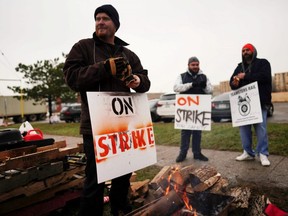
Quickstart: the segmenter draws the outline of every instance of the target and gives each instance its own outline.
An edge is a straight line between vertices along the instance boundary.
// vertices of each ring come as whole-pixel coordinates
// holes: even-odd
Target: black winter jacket
[[[73,90],[80,93],[81,99],[81,117],[80,134],[92,134],[90,118],[86,93],[88,91],[98,91],[105,92],[109,91],[114,92],[130,92],[131,90],[126,86],[124,82],[116,78],[104,69],[104,61],[109,58],[122,56],[128,60],[131,66],[133,74],[137,74],[140,78],[141,81],[139,86],[133,90],[137,92],[142,93],[147,92],[150,88],[150,82],[147,70],[144,70],[138,57],[135,53],[125,47],[127,43],[116,37],[114,41],[115,45],[105,43],[98,38],[94,32],[93,38],[83,39],[78,42],[74,45],[69,53],[64,65],[63,69],[65,80],[68,86]]]
[[[271,67],[269,62],[265,59],[259,59],[256,57],[257,53],[256,48],[255,50],[256,54],[250,66],[246,64],[242,63],[239,63],[230,79],[230,86],[232,90],[234,90],[244,86],[253,82],[257,81],[259,92],[261,107],[264,108],[266,104],[267,105],[271,105],[272,84],[272,80]],[[238,87],[236,87],[232,85],[233,77],[241,72],[245,72],[245,76],[243,80],[241,79],[239,83]]]
[[[188,83],[199,83],[203,82],[205,83],[207,82],[207,78],[205,74],[200,74],[194,75],[194,76],[187,72],[181,74],[182,82],[183,84]],[[205,94],[205,93],[202,87],[198,86],[194,87],[193,85],[193,87],[184,92],[181,92],[181,94]]]

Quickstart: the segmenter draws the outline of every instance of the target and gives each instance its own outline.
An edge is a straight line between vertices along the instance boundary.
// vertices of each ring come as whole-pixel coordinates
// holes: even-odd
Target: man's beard
[[[251,62],[253,57],[253,54],[249,55],[251,54],[245,54],[243,57],[244,61],[247,62]]]

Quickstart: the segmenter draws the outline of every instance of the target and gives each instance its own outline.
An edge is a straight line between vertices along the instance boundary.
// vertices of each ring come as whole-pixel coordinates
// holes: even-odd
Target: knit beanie
[[[248,49],[253,53],[255,49],[253,45],[249,43],[245,45],[244,45],[242,49],[243,51],[244,48]]]
[[[110,17],[114,24],[116,28],[116,32],[118,30],[120,26],[119,15],[117,11],[112,5],[108,4],[100,6],[96,9],[94,14],[94,18],[96,21],[96,15],[99,13],[105,13]]]
[[[189,64],[192,62],[199,62],[198,58],[194,56],[192,57],[190,57],[188,61],[188,65]]]

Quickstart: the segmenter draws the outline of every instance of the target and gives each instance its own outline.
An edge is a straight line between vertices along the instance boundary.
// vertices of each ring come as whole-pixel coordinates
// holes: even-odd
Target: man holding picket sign
[[[179,74],[174,85],[174,91],[181,94],[190,95],[195,95],[212,94],[213,89],[211,83],[207,77],[199,67],[200,63],[197,57],[192,57],[188,59],[188,68],[186,72]],[[180,152],[176,160],[177,163],[185,160],[187,155],[188,149],[189,149],[191,136],[192,136],[192,150],[194,157],[194,159],[204,161],[208,161],[208,158],[201,153],[201,140],[202,132],[201,128],[193,128],[195,126],[189,126],[193,129],[184,129],[189,122],[184,121],[183,128],[181,131],[181,139]],[[193,115],[191,110],[189,115],[190,115],[189,119],[190,123],[192,121],[197,124],[198,120],[194,120],[193,116],[198,114]],[[183,116],[184,109],[180,114],[176,109],[175,122],[179,121],[178,120],[178,116]],[[208,101],[208,106],[210,109],[210,123],[211,121],[211,95],[209,100],[204,100],[203,102]],[[206,120],[205,113],[202,117],[202,119]],[[188,101],[188,99],[183,98],[183,101]],[[195,99],[195,104],[198,104],[197,99]],[[185,110],[188,111],[189,107]]]
[[[115,35],[120,26],[120,21],[118,12],[111,4],[106,4],[96,8],[94,13],[95,29],[92,38],[82,39],[75,43],[68,55],[63,68],[65,80],[68,86],[73,90],[80,93],[81,99],[81,115],[80,132],[83,136],[84,151],[87,159],[85,172],[86,176],[83,189],[83,193],[80,206],[79,216],[99,216],[103,215],[104,203],[103,198],[105,186],[105,182],[98,182],[98,165],[96,173],[96,166],[92,126],[91,114],[95,109],[91,110],[88,106],[87,92],[115,92],[116,97],[118,93],[125,92],[128,94],[119,98],[125,98],[132,99],[129,94],[132,90],[138,93],[146,93],[150,88],[150,81],[148,77],[148,71],[144,69],[138,56],[132,51],[127,48],[128,44]],[[128,194],[130,186],[130,182],[131,172],[112,179],[110,193],[111,215],[116,216],[129,213],[132,209],[128,200]],[[108,117],[97,124],[101,126],[114,122],[109,122]],[[103,106],[103,104],[98,104],[93,107],[98,108]],[[106,113],[99,113],[105,117]],[[105,133],[104,129],[101,133]]]
[[[271,67],[269,62],[265,59],[261,59],[257,58],[257,50],[253,45],[248,43],[242,47],[242,62],[238,64],[232,75],[230,79],[230,86],[232,90],[237,90],[254,82],[257,82],[259,93],[262,116],[263,121],[259,123],[243,125],[239,127],[242,142],[242,146],[244,150],[242,155],[236,157],[236,161],[254,160],[256,155],[259,154],[259,156],[262,166],[270,166],[270,162],[268,159],[269,152],[268,151],[267,119],[267,113],[268,105],[271,105],[272,82]],[[252,126],[254,127],[257,136],[257,140],[256,153],[252,148]]]

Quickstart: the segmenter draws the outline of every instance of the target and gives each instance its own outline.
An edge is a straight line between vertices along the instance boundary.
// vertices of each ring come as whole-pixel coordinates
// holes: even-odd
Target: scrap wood
[[[148,184],[150,180],[148,179],[147,179],[143,181],[131,182],[130,187],[130,193],[131,199],[135,199],[139,197],[145,197],[147,194],[149,190]]]
[[[228,193],[231,196],[235,197],[235,198],[232,204],[235,208],[248,208],[249,204],[249,200],[251,195],[251,189],[247,187],[234,187],[233,189],[232,187]]]
[[[9,159],[11,158],[20,156],[28,154],[35,153],[37,150],[37,146],[35,145],[31,145],[33,146],[29,146],[18,148],[12,149],[10,150],[0,151],[0,162],[4,162]]]
[[[81,195],[82,190],[68,190],[58,194],[54,197],[52,198],[39,203],[34,204],[12,212],[5,216],[14,216],[33,215],[48,215],[53,211],[60,209],[66,206],[70,201],[78,199]]]
[[[185,166],[180,169],[182,175],[185,180],[189,179],[190,174],[197,169],[196,168],[194,165],[188,165],[190,166]]]
[[[17,157],[9,159],[10,160],[5,161],[5,163],[0,165],[0,172],[4,172],[3,171],[17,168],[18,169],[25,169],[29,167],[35,166],[39,166],[40,164],[59,159],[63,158],[67,155],[74,154],[78,152],[79,152],[79,147],[70,147],[72,148],[67,148],[63,149],[55,148],[50,149],[39,152],[37,152],[30,154]]]
[[[50,145],[39,147],[36,145],[25,146],[8,150],[2,151],[0,151],[0,161],[3,162],[12,158],[18,157],[19,156],[28,155],[33,153],[47,150],[52,149],[59,148],[63,148],[67,147],[66,141],[58,141],[51,145]]]
[[[41,163],[45,163],[51,160],[56,159],[59,151],[57,148],[52,149],[41,152],[37,152],[30,154],[17,157],[6,160],[5,163],[0,165],[0,171],[2,172],[7,170],[16,169],[25,169],[29,167],[40,165]]]
[[[78,188],[83,186],[83,179],[75,179],[63,184],[62,184],[56,187],[50,188],[49,190],[45,190],[35,194],[29,197],[22,196],[13,198],[13,199],[3,202],[0,203],[0,215],[4,215],[10,212],[41,202],[52,198],[57,195],[57,193],[73,188],[78,187]]]
[[[171,171],[172,167],[170,166],[164,166],[158,174],[153,178],[149,184],[149,188],[156,190],[159,186],[159,183],[164,179],[168,178],[169,175]]]
[[[46,146],[38,147],[37,150],[38,152],[47,150],[55,148],[63,148],[67,147],[67,144],[65,140],[61,141],[54,142],[54,144]]]
[[[228,189],[229,183],[228,179],[221,177],[220,178],[213,186],[214,187],[211,187],[209,191],[212,193],[215,193],[224,195],[226,194]]]
[[[217,175],[212,176],[208,179],[203,182],[199,182],[199,183],[193,186],[192,187],[193,192],[201,192],[206,190],[210,188],[220,179],[221,175],[220,173],[215,174]]]
[[[0,194],[3,193],[7,192],[13,189],[26,185],[31,182],[33,181],[42,180],[49,177],[59,174],[63,172],[63,161],[56,161],[58,162],[47,163],[42,165],[38,167],[32,167],[25,170],[12,170],[6,171],[2,174],[6,175],[4,177],[0,179]]]
[[[59,174],[45,179],[40,181],[32,182],[31,183],[14,189],[8,192],[0,194],[0,202],[17,197],[21,195],[25,195],[27,197],[32,196],[43,191],[48,190],[46,189],[53,190],[58,186],[61,185],[68,183],[73,179],[74,179],[74,175],[84,171],[85,167],[83,166],[81,167],[76,167],[70,170],[66,171],[63,172]],[[76,179],[79,179],[79,181],[83,181],[83,179],[84,178],[80,179],[78,174]]]
[[[199,178],[200,181],[203,182],[207,180],[213,176],[217,175],[218,172],[217,171],[215,168],[207,165],[204,166],[199,168],[198,168],[191,172],[191,174],[192,174]]]

